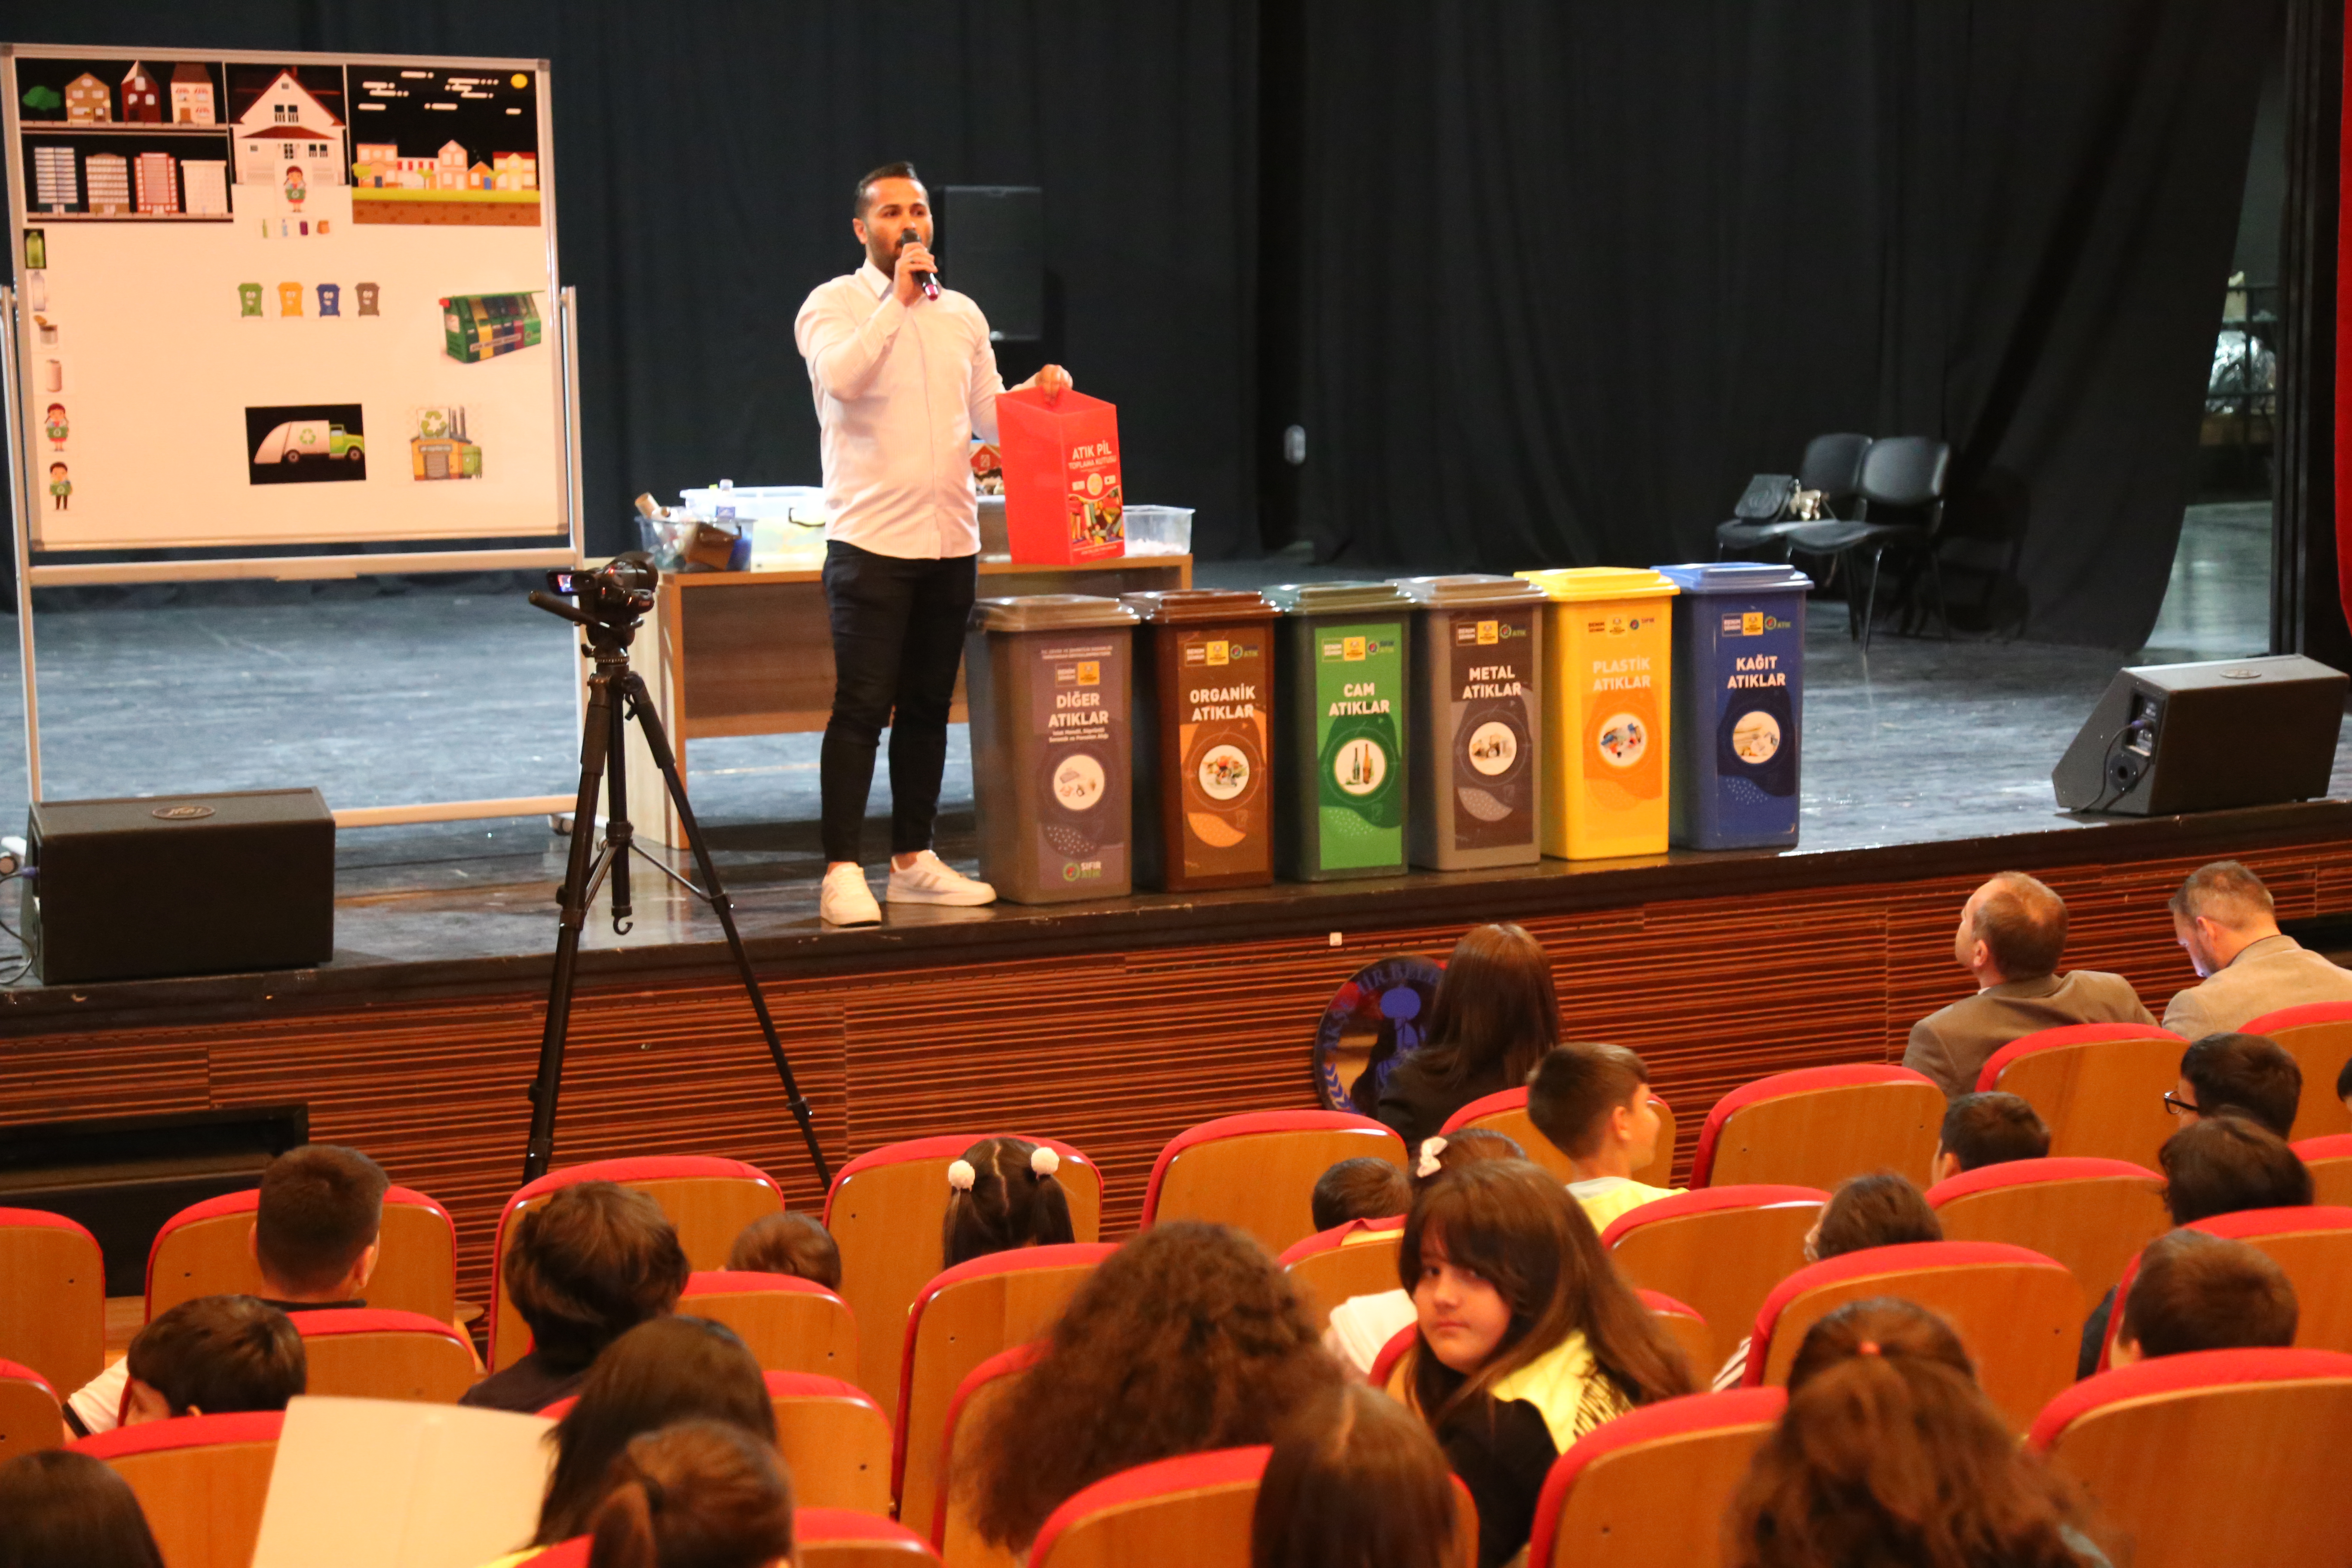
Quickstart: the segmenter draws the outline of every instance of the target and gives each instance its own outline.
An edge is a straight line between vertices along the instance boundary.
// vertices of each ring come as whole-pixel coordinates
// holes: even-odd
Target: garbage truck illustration
[[[308,460],[364,460],[364,436],[347,431],[343,425],[322,419],[304,419],[283,422],[269,431],[257,447],[251,460],[257,465],[281,463],[290,466]]]

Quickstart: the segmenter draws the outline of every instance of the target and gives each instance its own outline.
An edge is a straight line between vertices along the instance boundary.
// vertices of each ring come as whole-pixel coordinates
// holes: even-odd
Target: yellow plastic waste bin
[[[1544,856],[1577,859],[1661,854],[1667,850],[1670,734],[1673,581],[1651,569],[1597,567],[1517,573],[1549,595],[1542,689],[1544,741],[1550,752],[1543,771],[1539,805],[1539,844]]]

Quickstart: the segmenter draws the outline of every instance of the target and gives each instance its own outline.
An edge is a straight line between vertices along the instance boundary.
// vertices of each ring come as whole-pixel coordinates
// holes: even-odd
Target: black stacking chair
[[[1881,565],[1885,555],[1895,553],[1904,572],[1902,598],[1906,605],[1912,600],[1922,566],[1934,587],[1946,637],[1950,625],[1938,562],[1949,451],[1946,442],[1925,437],[1899,437],[1873,441],[1863,461],[1859,492],[1865,508],[1862,520],[1800,523],[1783,534],[1783,542],[1792,551],[1836,556],[1845,571],[1852,633],[1868,648]],[[1853,597],[1864,555],[1868,557],[1869,574],[1857,615]]]
[[[1831,519],[1858,518],[1864,514],[1859,498],[1861,469],[1872,440],[1867,436],[1848,433],[1818,436],[1809,442],[1796,479],[1800,489],[1822,491]],[[1804,524],[1795,520],[1753,520],[1737,517],[1717,526],[1718,560],[1732,551],[1749,550],[1783,543],[1786,534]]]

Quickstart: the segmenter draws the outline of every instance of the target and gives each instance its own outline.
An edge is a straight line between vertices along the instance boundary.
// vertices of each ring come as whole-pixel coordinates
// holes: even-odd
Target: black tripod
[[[628,650],[641,616],[651,607],[657,574],[647,558],[633,553],[594,574],[551,573],[551,587],[577,595],[577,605],[541,590],[529,595],[531,604],[581,626],[595,667],[589,692],[567,871],[560,897],[560,930],[537,1075],[530,1089],[533,1110],[524,1167],[525,1183],[547,1173],[553,1148],[553,1127],[581,937],[590,904],[609,876],[614,931],[626,932],[631,918],[630,857],[634,852],[715,910],[822,1186],[830,1187],[830,1169],[820,1147],[807,1100],[801,1092],[737,929],[730,905],[696,822],[676,760],[643,679],[630,668]],[[675,806],[702,880],[699,889],[635,844],[626,813],[625,724],[635,718]],[[606,834],[591,856],[599,787],[607,790]]]

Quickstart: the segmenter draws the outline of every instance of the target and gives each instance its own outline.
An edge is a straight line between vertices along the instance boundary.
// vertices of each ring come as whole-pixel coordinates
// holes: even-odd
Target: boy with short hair
[[[123,1362],[127,1375],[120,1424],[126,1426],[184,1415],[283,1410],[290,1398],[306,1391],[307,1363],[301,1339],[285,1311],[252,1297],[223,1295],[194,1299],[160,1314],[132,1340]]]
[[[2258,1249],[2239,1241],[2184,1229],[2167,1233],[2148,1244],[2140,1254],[2110,1357],[2110,1365],[2119,1367],[2145,1359],[2197,1351],[2293,1345],[2300,1312],[2293,1285],[2280,1265]]]
[[[839,1246],[824,1225],[812,1215],[795,1211],[765,1215],[748,1224],[732,1245],[727,1266],[729,1269],[782,1274],[806,1279],[837,1292],[843,1271]]]
[[[2031,1104],[2012,1093],[1980,1090],[1949,1100],[1931,1171],[1931,1185],[1964,1173],[1991,1164],[2047,1157],[2052,1138],[2049,1131]]]
[[[1552,1048],[1540,1061],[1528,1081],[1528,1113],[1536,1129],[1568,1158],[1572,1174],[1567,1187],[1583,1207],[1596,1231],[1603,1231],[1613,1219],[1639,1206],[1685,1190],[1654,1187],[1634,1180],[1633,1173],[1653,1161],[1662,1123],[1649,1103],[1650,1075],[1642,1058],[1629,1048],[1609,1044],[1570,1044]]]
[[[2225,1111],[2235,1111],[2284,1138],[2289,1136],[2298,1109],[2302,1084],[2301,1068],[2290,1053],[2267,1037],[2241,1033],[2210,1034],[2194,1041],[2184,1052],[2179,1069],[2179,1083],[2168,1103],[2186,1124]]]
[[[1400,1166],[1374,1157],[1360,1156],[1337,1163],[1321,1174],[1313,1190],[1311,1203],[1313,1224],[1318,1233],[1356,1221],[1403,1216],[1411,1207],[1412,1191],[1405,1171]]]

